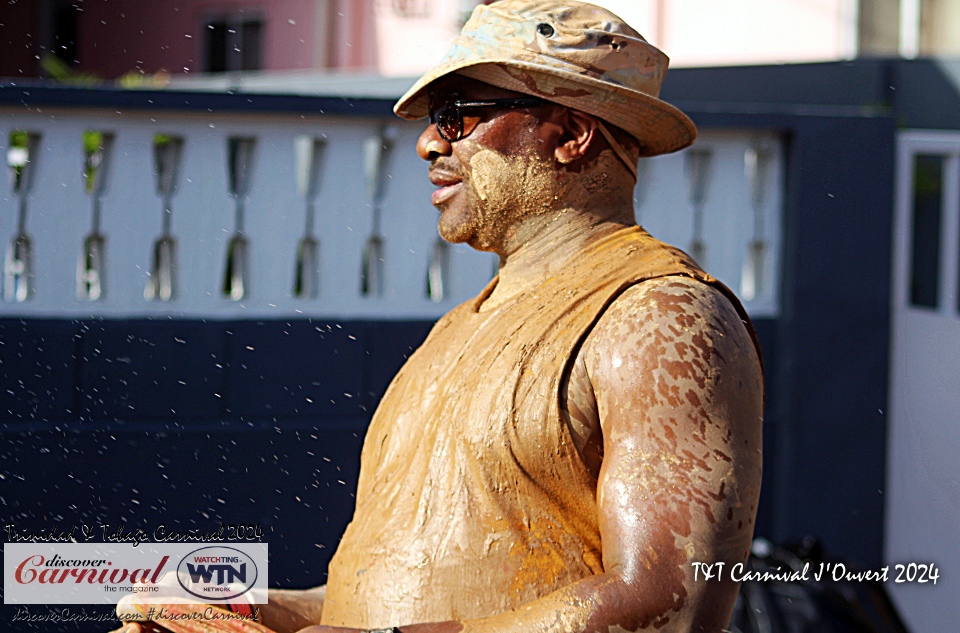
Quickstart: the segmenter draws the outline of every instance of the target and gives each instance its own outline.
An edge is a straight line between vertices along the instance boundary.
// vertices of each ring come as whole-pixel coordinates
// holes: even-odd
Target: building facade
[[[315,70],[335,72],[367,72],[393,76],[418,74],[441,57],[478,0],[83,0],[11,0],[0,7],[0,76],[23,78],[51,75],[51,55],[73,72],[106,79],[158,74],[175,76],[225,72]],[[706,0],[596,0],[625,19],[672,58],[674,66],[708,66],[829,61],[880,55],[960,55],[960,0],[732,0],[722,3]]]

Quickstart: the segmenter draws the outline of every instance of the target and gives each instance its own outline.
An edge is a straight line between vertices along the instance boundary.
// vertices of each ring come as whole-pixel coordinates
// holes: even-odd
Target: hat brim
[[[414,120],[429,116],[429,86],[439,78],[455,72],[501,88],[532,95],[592,114],[620,128],[636,137],[641,144],[641,156],[653,156],[677,151],[691,145],[697,137],[696,127],[687,115],[668,103],[639,91],[581,74],[573,74],[564,70],[536,63],[516,60],[495,60],[486,59],[454,62],[437,66],[422,77],[394,106],[394,111],[399,117]]]

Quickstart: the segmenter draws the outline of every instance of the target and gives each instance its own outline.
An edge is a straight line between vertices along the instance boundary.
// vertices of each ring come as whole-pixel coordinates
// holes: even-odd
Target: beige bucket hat
[[[394,111],[399,117],[417,119],[429,116],[428,86],[440,77],[455,72],[506,89],[537,96],[596,116],[630,133],[642,143],[642,155],[649,156],[676,151],[692,144],[696,137],[696,126],[683,112],[658,98],[669,59],[616,15],[600,7],[574,0],[501,0],[492,4],[478,6],[441,62],[429,71],[395,104]]]

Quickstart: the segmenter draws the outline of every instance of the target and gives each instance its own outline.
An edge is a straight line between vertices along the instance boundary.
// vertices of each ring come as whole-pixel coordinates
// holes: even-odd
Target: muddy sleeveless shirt
[[[442,318],[392,381],[372,420],[363,447],[355,513],[331,563],[322,623],[367,629],[482,617],[511,610],[582,578],[603,572],[596,502],[596,481],[582,462],[561,409],[561,389],[582,342],[607,306],[628,287],[646,279],[683,274],[720,287],[746,321],[741,305],[729,291],[697,267],[685,254],[652,238],[637,226],[617,231],[587,247],[559,273],[534,290],[515,296],[490,311],[478,311],[496,279],[476,298],[461,305]]]

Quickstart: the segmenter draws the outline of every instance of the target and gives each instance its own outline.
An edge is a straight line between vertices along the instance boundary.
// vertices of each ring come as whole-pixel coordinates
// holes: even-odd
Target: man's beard
[[[507,156],[488,149],[482,149],[471,157],[469,170],[463,170],[463,190],[455,204],[442,207],[438,227],[441,238],[456,243],[466,242],[478,250],[497,251],[502,247],[506,235],[524,217],[548,212],[556,207],[563,194],[553,164],[531,153],[518,156]]]

